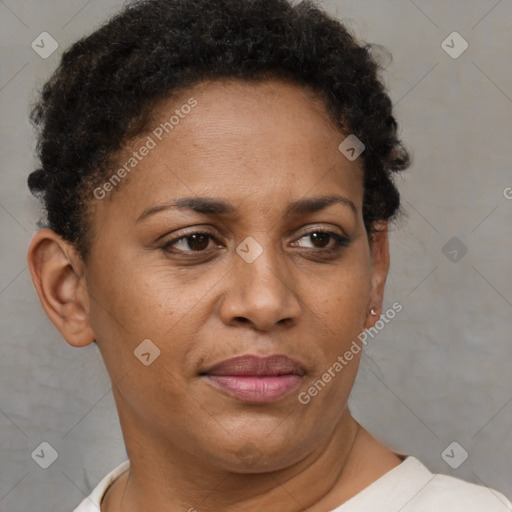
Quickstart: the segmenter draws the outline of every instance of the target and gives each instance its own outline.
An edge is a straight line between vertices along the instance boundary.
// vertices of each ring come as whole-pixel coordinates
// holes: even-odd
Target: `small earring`
[[[373,307],[370,309],[370,313],[373,315],[376,315],[377,313],[376,309]]]

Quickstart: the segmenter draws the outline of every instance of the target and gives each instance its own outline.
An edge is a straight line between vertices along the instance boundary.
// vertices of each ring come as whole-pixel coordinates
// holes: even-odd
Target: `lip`
[[[212,367],[201,374],[210,384],[238,400],[259,403],[265,403],[277,401],[294,391],[299,385],[306,372],[300,364],[285,355],[276,355],[265,357],[253,355],[245,355],[226,360]]]

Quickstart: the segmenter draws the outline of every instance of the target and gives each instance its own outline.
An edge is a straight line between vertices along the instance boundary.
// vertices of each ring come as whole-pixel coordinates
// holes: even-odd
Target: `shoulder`
[[[128,469],[130,465],[129,460],[126,460],[111,471],[100,481],[89,495],[85,498],[82,501],[72,512],[99,512],[101,501],[107,490],[118,477]]]
[[[420,471],[429,473],[428,478],[423,486],[404,508],[403,512],[439,510],[449,510],[453,512],[512,512],[512,504],[502,493],[490,488],[472,483],[447,475],[430,473],[422,463],[413,457],[407,459],[411,472]]]

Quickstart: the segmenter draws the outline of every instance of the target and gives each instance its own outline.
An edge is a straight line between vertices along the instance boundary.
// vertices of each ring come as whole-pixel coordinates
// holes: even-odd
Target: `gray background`
[[[350,403],[355,416],[368,429],[399,452],[414,455],[435,472],[443,472],[512,494],[512,426],[511,317],[512,310],[511,231],[512,202],[503,191],[512,186],[511,157],[512,114],[511,37],[512,4],[510,0],[432,1],[335,0],[322,2],[327,10],[342,19],[359,38],[385,46],[394,56],[382,76],[390,91],[403,139],[413,155],[414,164],[398,182],[406,214],[391,233],[392,265],[387,283],[386,308],[398,300],[405,308],[369,343]],[[57,64],[62,50],[79,37],[90,32],[122,5],[120,1],[55,0],[46,2],[5,0],[0,2],[1,72],[0,82],[1,120],[0,230],[2,247],[0,274],[1,355],[0,360],[0,511],[70,511],[106,473],[126,458],[108,377],[95,346],[79,350],[69,347],[42,311],[26,266],[26,250],[40,215],[38,203],[27,191],[26,176],[37,164],[33,156],[34,138],[27,118],[30,102]],[[59,452],[57,461],[44,471],[31,458],[32,451],[45,440]],[[58,41],[59,49],[47,59],[41,58],[29,45],[44,30]],[[451,469],[440,455],[451,442],[457,441],[470,455],[458,469]],[[455,30],[470,44],[464,53],[454,60],[442,49],[441,42]],[[457,262],[451,245],[442,250],[452,237],[458,237]],[[460,259],[462,243],[468,250]]]

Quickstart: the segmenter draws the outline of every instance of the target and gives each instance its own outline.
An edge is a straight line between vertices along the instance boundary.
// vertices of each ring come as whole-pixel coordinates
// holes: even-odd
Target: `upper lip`
[[[299,363],[284,355],[275,355],[264,357],[253,355],[243,355],[223,361],[209,368],[200,374],[217,375],[252,376],[274,376],[294,374],[302,376],[306,373],[304,369]]]

